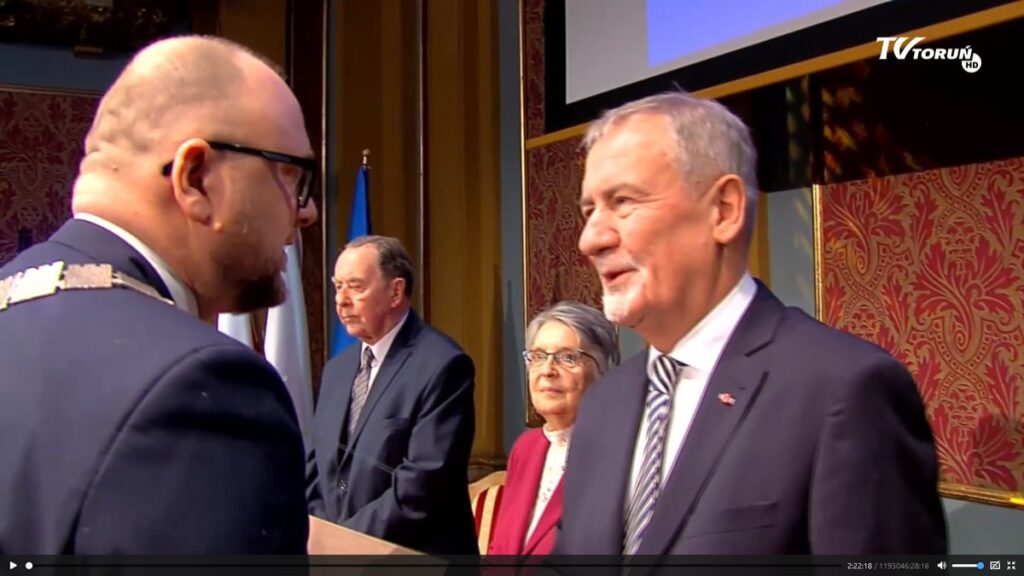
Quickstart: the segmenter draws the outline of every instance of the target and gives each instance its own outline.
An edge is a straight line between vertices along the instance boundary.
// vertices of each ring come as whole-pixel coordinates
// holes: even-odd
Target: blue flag
[[[370,234],[370,222],[368,192],[368,168],[364,163],[358,170],[353,197],[347,241]],[[329,316],[332,320],[332,334],[330,352],[332,358],[350,345],[355,344],[357,340],[349,335],[337,317],[337,313],[332,305]]]

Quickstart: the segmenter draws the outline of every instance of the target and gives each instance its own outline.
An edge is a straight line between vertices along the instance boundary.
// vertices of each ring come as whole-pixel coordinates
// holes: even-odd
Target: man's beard
[[[236,307],[239,313],[252,312],[261,309],[274,307],[285,302],[288,294],[284,274],[280,272],[266,275],[247,281],[241,285],[237,296]]]
[[[646,280],[646,270],[638,269],[633,273],[633,277],[626,286],[613,289],[605,288],[603,292],[603,308],[606,318],[615,325],[631,327],[635,326],[639,319],[630,317],[630,309],[642,291]]]

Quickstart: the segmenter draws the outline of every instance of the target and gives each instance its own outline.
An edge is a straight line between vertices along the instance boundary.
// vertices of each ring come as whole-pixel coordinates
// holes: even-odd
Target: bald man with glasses
[[[303,476],[303,446],[294,407],[280,377],[262,357],[219,332],[209,323],[221,312],[247,312],[280,304],[286,297],[284,248],[318,215],[310,197],[317,169],[301,110],[289,87],[264,59],[229,41],[206,37],[179,37],[155,43],[138,53],[100,101],[72,193],[72,218],[46,241],[25,251],[0,269],[0,493],[0,552],[12,554],[304,554],[308,532]]]

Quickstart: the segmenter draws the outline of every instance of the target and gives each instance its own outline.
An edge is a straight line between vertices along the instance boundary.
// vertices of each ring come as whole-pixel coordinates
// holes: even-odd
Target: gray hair
[[[344,250],[352,249],[367,245],[373,245],[378,251],[378,266],[383,276],[387,279],[402,278],[405,282],[405,296],[411,296],[413,291],[414,277],[411,259],[403,245],[397,238],[375,235],[366,235],[355,238],[345,245]]]
[[[748,231],[753,229],[758,199],[757,168],[757,154],[748,127],[722,104],[712,100],[700,99],[682,91],[659,94],[628,103],[603,113],[600,118],[590,125],[581,145],[587,152],[616,124],[636,114],[653,114],[662,116],[667,120],[674,137],[676,162],[685,183],[691,185],[712,181],[726,174],[735,174],[744,182],[747,196],[746,226]]]
[[[595,357],[598,376],[604,375],[610,367],[619,363],[619,353],[614,325],[608,320],[603,313],[594,308],[575,301],[562,301],[539,313],[531,321],[526,330],[526,343],[528,348],[532,346],[535,338],[541,327],[549,321],[556,320],[568,325],[577,335],[581,342],[579,346]]]

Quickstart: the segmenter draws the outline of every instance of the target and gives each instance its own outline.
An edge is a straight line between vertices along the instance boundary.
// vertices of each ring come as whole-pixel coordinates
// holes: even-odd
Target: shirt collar
[[[192,292],[173,272],[168,264],[148,246],[131,233],[107,220],[93,214],[79,213],[74,218],[92,223],[105,229],[127,243],[141,255],[155,270],[168,289],[174,302],[175,306],[193,316],[198,317],[198,308],[195,296]]]
[[[383,337],[371,346],[363,342],[361,352],[368,347],[372,350],[374,359],[374,365],[379,366],[382,361],[386,356],[401,327],[404,325],[409,315],[408,309],[405,314],[399,322]]]
[[[758,287],[748,271],[741,278],[736,285],[690,332],[680,339],[669,353],[670,357],[698,370],[706,376],[711,374],[732,333],[753,300]],[[649,350],[647,369],[649,377],[653,378],[653,365],[656,358],[662,354],[651,346]]]
[[[567,447],[572,433],[573,426],[569,426],[560,430],[552,431],[548,429],[546,423],[542,429],[544,435],[552,446],[561,447]]]

